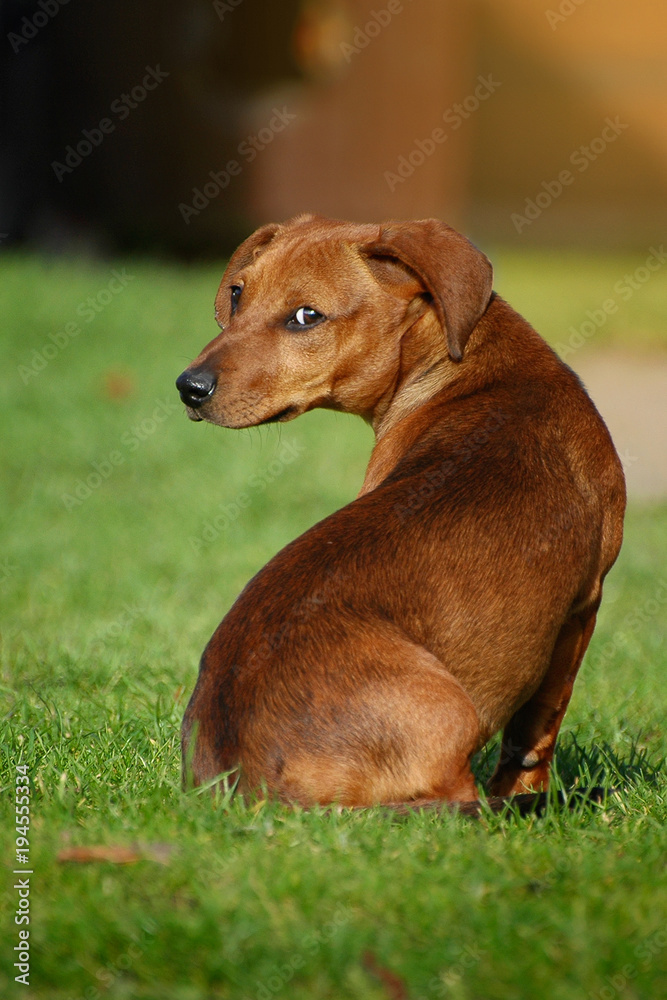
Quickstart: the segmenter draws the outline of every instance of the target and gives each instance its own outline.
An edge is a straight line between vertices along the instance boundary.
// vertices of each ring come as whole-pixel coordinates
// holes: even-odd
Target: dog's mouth
[[[298,414],[298,407],[293,405],[281,410],[272,416],[267,418],[260,422],[260,425],[277,422],[282,422],[289,419],[289,418]]]
[[[232,427],[246,427],[259,426],[279,422],[284,422],[299,414],[299,407],[295,405],[291,405],[262,420],[256,421],[251,419],[248,422],[244,420],[241,424],[234,423],[224,420],[212,419],[205,414],[203,414],[197,409],[186,406],[186,412],[189,419],[195,422],[201,422],[208,421],[214,423],[219,423],[223,426]]]

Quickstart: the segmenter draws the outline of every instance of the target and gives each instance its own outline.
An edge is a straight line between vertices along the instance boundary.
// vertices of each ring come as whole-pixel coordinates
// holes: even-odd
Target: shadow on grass
[[[649,759],[649,750],[641,744],[641,735],[634,739],[623,756],[606,741],[581,745],[575,732],[570,732],[559,739],[552,768],[552,773],[555,783],[564,790],[580,787],[600,786],[620,789],[642,785],[656,786],[663,781],[663,761],[657,764]],[[499,750],[500,736],[496,736],[473,760],[473,771],[478,782],[484,786],[494,771]]]
[[[641,746],[641,736],[635,737],[623,756],[607,742],[582,745],[578,742],[576,733],[570,733],[556,751],[556,769],[562,781],[569,785],[577,783],[581,785],[591,782],[598,783],[608,786],[631,787],[642,785],[654,786],[662,781],[662,762],[657,764],[649,758],[649,751],[645,746]]]

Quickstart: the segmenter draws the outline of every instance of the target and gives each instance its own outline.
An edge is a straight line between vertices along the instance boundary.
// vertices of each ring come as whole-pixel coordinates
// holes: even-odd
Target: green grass
[[[565,354],[567,362],[576,369],[577,361],[569,349],[586,352],[607,348],[644,352],[663,350],[667,344],[666,302],[667,298],[667,259],[661,264],[660,256],[652,258],[649,269],[645,266],[652,253],[647,249],[633,254],[593,255],[582,252],[542,251],[528,254],[513,250],[490,254],[495,266],[495,287],[551,344]],[[659,251],[662,245],[656,241],[653,247]]]
[[[664,552],[667,508],[630,509],[624,549],[609,579],[598,627],[565,721],[557,755],[557,785],[601,783],[620,789],[604,809],[550,809],[543,818],[488,817],[477,822],[426,814],[400,819],[375,810],[353,815],[226,803],[180,789],[178,729],[202,647],[245,582],[280,546],[356,494],[371,445],[369,430],[351,418],[318,412],[282,427],[239,433],[188,423],[177,402],[172,380],[213,334],[212,303],[220,267],[173,268],[131,261],[122,264],[133,279],[87,324],[76,308],[106,287],[113,264],[42,263],[33,258],[3,257],[2,440],[1,607],[0,854],[4,865],[0,991],[3,997],[180,1000],[207,998],[411,998],[602,1000],[658,998],[667,976],[665,737]],[[610,258],[575,265],[561,258],[505,256],[500,259],[498,289],[556,343],[569,322],[582,322],[632,261]],[[14,799],[15,765],[26,763],[31,779],[31,986],[15,985]],[[657,275],[599,335],[599,343],[616,343],[625,329],[652,347],[658,339]],[[130,865],[61,863],[56,854],[68,845],[140,845],[147,858]],[[55,332],[78,319],[81,329],[36,375],[25,371]],[[77,485],[94,473],[96,463],[101,481],[78,504]],[[493,747],[475,762],[481,779],[492,767]],[[377,966],[401,978],[404,993],[377,975]]]

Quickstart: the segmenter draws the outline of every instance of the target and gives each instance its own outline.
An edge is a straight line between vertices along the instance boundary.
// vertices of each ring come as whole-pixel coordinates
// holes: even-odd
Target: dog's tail
[[[390,810],[398,815],[408,815],[422,810],[442,812],[446,811],[473,818],[479,818],[487,813],[499,814],[504,812],[521,816],[534,815],[542,815],[550,803],[572,810],[579,807],[591,804],[604,806],[609,797],[615,794],[616,790],[597,786],[585,789],[576,789],[571,792],[533,792],[501,797],[490,797],[484,800],[456,803],[439,800],[420,799],[403,803],[381,804],[378,808]]]

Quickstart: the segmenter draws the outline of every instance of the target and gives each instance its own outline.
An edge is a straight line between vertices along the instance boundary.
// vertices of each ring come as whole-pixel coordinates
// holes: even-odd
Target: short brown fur
[[[248,427],[324,407],[358,414],[371,423],[377,437],[359,497],[285,547],[248,584],[207,645],[183,725],[184,764],[196,785],[238,769],[243,792],[263,787],[285,801],[358,806],[424,800],[471,802],[478,798],[469,759],[495,732],[504,727],[501,755],[488,789],[495,796],[546,789],[557,734],[595,622],[604,578],[621,548],[625,493],[622,468],[605,425],[578,379],[525,321],[492,290],[492,265],[468,240],[436,220],[381,225],[358,225],[305,216],[258,230],[232,255],[215,303],[221,331],[177,381],[190,416],[228,427]],[[310,307],[326,318],[296,331],[285,326],[301,307]],[[232,315],[231,288],[242,289]]]

